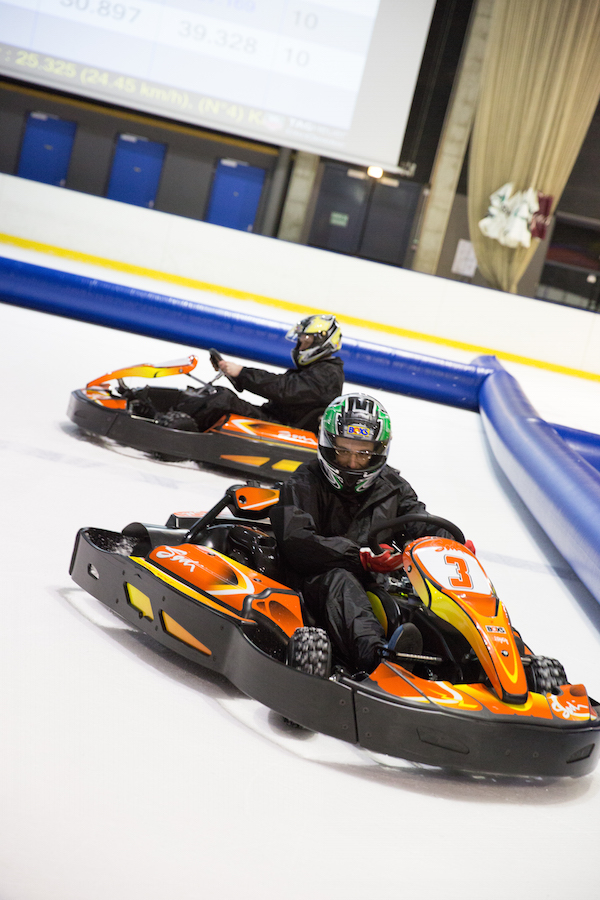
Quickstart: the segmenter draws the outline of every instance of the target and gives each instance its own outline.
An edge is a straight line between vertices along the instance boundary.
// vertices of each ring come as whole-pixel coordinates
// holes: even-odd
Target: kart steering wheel
[[[455,524],[444,518],[427,513],[410,513],[390,520],[386,523],[371,530],[368,537],[368,545],[374,554],[381,554],[383,551],[379,544],[377,539],[380,534],[393,528],[401,527],[410,522],[423,522],[438,528],[442,528],[447,531],[461,544],[465,544],[465,537],[463,533]]]
[[[219,363],[223,358],[219,351],[214,348],[210,348],[209,351],[210,361],[213,367],[217,371],[221,371],[219,367]]]
[[[219,368],[219,363],[223,358],[219,351],[214,348],[210,348],[209,351],[210,361],[213,367],[220,375],[224,375],[229,381],[235,387],[234,381],[224,372]]]

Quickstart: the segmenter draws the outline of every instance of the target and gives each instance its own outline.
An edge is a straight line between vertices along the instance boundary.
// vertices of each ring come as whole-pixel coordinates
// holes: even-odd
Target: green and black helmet
[[[353,493],[361,493],[369,488],[385,466],[391,438],[391,426],[389,417],[383,406],[371,396],[361,393],[352,393],[336,397],[325,410],[321,422],[318,443],[318,458],[323,473],[335,490]],[[359,468],[347,465],[345,457],[352,455],[359,458],[364,454],[364,461]],[[343,439],[344,446],[349,447],[348,441],[356,442],[356,449],[341,450],[336,439]],[[361,447],[361,442],[370,442],[373,449]]]

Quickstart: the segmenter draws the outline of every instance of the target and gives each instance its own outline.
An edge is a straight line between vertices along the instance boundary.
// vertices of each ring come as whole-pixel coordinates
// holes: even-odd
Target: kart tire
[[[189,432],[198,433],[199,429],[196,423],[192,417],[186,413],[176,410],[170,410],[167,412],[158,414],[155,419],[156,423],[164,427],[177,430]]]
[[[525,658],[531,661],[525,668],[529,690],[543,694],[554,692],[561,686],[569,683],[563,666],[558,660],[551,658],[540,656],[530,656]]]
[[[311,675],[315,675],[324,678],[329,678],[332,670],[332,650],[330,641],[326,632],[322,629],[314,627],[304,627],[296,629],[288,644],[286,661],[289,666]],[[295,729],[305,730],[300,725],[287,717],[283,717],[285,724]]]
[[[167,412],[159,414],[155,417],[155,422],[164,427],[181,431],[196,433],[200,432],[193,418],[186,413],[175,410],[171,410]],[[153,454],[154,458],[166,462],[181,462],[184,457],[166,454],[155,451]]]
[[[329,678],[332,670],[332,652],[331,643],[327,634],[323,629],[312,627],[304,627],[296,629],[289,642],[287,653],[287,665],[309,674],[324,678]]]

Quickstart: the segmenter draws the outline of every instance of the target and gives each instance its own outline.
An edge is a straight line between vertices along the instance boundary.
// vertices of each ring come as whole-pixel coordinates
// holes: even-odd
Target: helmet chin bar
[[[332,351],[323,348],[323,345],[326,340],[326,335],[322,334],[316,334],[311,346],[303,350],[300,349],[300,341],[298,340],[295,347],[291,353],[292,358],[296,366],[304,366],[330,355]]]
[[[291,354],[294,364],[298,367],[306,366],[321,359],[325,358],[340,349],[342,344],[342,335],[335,316],[327,314],[308,316],[288,331],[285,338],[291,341],[296,341],[296,345]],[[308,335],[314,338],[312,345],[304,350],[299,349],[299,339],[300,335]]]
[[[329,482],[337,491],[360,494],[369,489],[386,464],[386,454],[373,454],[369,465],[362,468],[355,468],[343,467],[336,461],[335,448],[331,447],[325,447],[320,444],[317,455],[321,469]]]
[[[391,436],[389,417],[383,406],[375,398],[359,392],[339,396],[334,399],[325,410],[321,422],[318,441],[318,458],[321,469],[330,484],[337,490],[360,494],[369,489],[386,464]],[[336,449],[348,449],[344,445],[337,447],[337,440],[342,439],[356,445],[357,452],[368,441],[372,456],[364,468],[351,468],[342,466],[336,455]]]

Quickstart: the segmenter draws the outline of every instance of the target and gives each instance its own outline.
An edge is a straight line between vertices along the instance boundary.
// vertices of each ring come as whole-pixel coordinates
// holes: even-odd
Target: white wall
[[[361,320],[355,324],[378,323],[443,340],[471,345],[475,354],[480,347],[499,354],[511,354],[600,375],[600,316],[588,312],[516,296],[203,223],[0,174],[0,254],[11,256],[11,245],[6,236],[49,245],[82,254],[247,292],[305,309],[314,308]],[[107,270],[106,280],[119,282],[118,272]],[[443,356],[439,343],[430,352]],[[177,287],[173,284],[167,292],[177,295]]]

